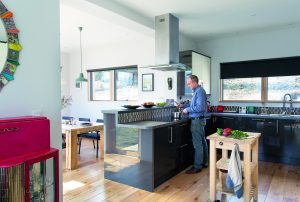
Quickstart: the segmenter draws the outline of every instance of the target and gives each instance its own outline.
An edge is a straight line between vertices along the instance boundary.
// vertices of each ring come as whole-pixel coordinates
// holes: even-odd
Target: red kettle
[[[224,108],[222,105],[218,105],[217,108],[217,112],[223,112]]]

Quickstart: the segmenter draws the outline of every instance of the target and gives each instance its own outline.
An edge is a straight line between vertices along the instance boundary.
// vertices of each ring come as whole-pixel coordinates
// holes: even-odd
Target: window
[[[281,76],[277,77],[242,78],[228,79],[221,79],[222,83],[221,92],[222,101],[264,101],[278,101],[282,102],[284,94],[288,93],[291,94],[294,101],[300,101],[300,76]]]
[[[300,70],[299,66],[300,62],[300,56],[294,56],[290,57],[273,58],[254,60],[240,61],[220,63],[220,79],[222,79],[221,95],[222,101],[236,101],[240,100],[251,101],[259,101],[264,102],[268,101],[281,102],[283,101],[284,94],[288,93],[292,95],[293,100],[300,101]]]
[[[249,100],[253,101],[257,101],[261,100],[261,90],[262,82],[261,78],[240,78],[236,79],[223,79],[222,82],[222,96],[223,100],[230,101],[240,101],[240,100],[244,101]]]
[[[111,100],[111,78],[112,72],[110,71],[97,71],[99,72],[94,72],[90,75],[92,75],[91,83],[92,81],[92,91],[91,96],[92,94],[92,100]]]
[[[267,84],[268,91],[267,89],[268,95],[268,100],[271,101],[282,101],[283,99],[284,94],[288,93],[291,94],[294,101],[300,101],[300,76],[283,76],[281,77],[268,77],[268,86]]]
[[[127,68],[125,69],[115,70],[116,91],[116,100],[137,100],[138,96],[138,77],[137,68]]]
[[[128,67],[120,67],[103,69],[93,70],[87,70],[90,74],[90,100],[102,100],[113,101],[138,100],[138,75],[137,66],[130,66]]]

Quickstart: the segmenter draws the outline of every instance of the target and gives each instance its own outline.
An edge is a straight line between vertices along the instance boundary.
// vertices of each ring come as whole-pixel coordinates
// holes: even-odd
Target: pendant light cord
[[[81,64],[80,62],[81,66],[81,74],[82,72],[82,47],[81,36],[81,32],[83,28],[81,27],[79,27],[80,33],[80,54]]]

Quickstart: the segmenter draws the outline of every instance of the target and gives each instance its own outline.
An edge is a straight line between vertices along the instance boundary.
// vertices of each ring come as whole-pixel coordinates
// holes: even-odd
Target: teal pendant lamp
[[[81,36],[81,32],[83,28],[84,27],[79,27],[80,35],[80,52],[81,66],[81,71],[78,78],[77,77],[76,82],[86,82],[89,80],[85,78],[84,77],[84,76],[82,72],[82,49]]]

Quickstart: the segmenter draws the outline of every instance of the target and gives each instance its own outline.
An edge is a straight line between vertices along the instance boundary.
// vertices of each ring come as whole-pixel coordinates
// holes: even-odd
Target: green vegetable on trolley
[[[243,139],[248,137],[250,136],[246,133],[242,131],[238,130],[233,130],[229,128],[221,129],[223,128],[217,128],[217,133],[218,135],[227,137],[237,139]]]
[[[217,128],[217,134],[221,136],[223,135],[223,129],[221,128]]]

